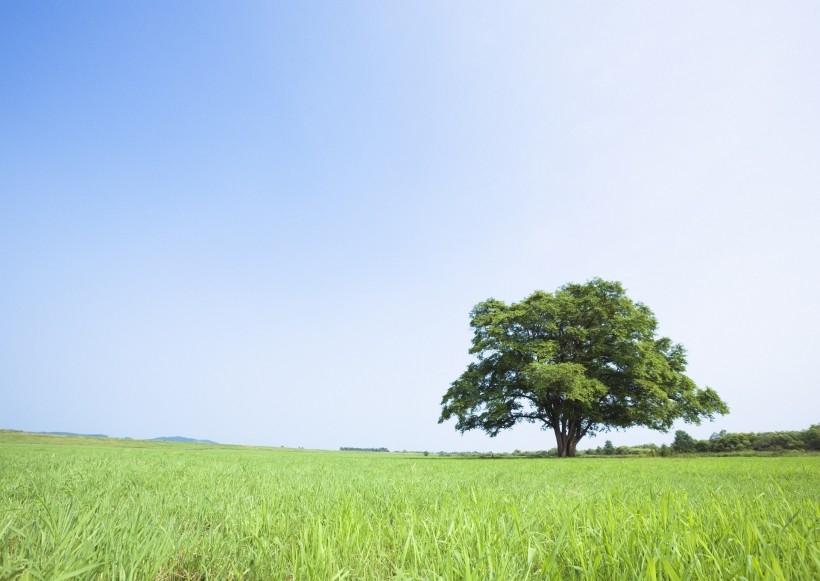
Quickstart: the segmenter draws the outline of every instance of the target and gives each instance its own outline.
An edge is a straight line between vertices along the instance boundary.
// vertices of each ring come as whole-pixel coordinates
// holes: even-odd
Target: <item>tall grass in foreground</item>
[[[746,458],[511,460],[471,460],[364,454],[131,443],[70,446],[70,439],[60,439],[61,446],[20,436],[0,438],[0,579],[516,579],[820,579],[820,457]]]

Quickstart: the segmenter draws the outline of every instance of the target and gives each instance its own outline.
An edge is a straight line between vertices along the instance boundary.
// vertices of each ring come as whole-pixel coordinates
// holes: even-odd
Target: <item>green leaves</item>
[[[598,380],[589,377],[583,365],[572,363],[554,363],[535,361],[526,366],[523,374],[537,398],[541,401],[548,402],[550,397],[558,397],[579,403],[590,404],[606,393],[607,389],[605,385]]]
[[[494,298],[477,304],[470,316],[474,335],[470,351],[477,359],[443,396],[440,423],[456,416],[458,430],[481,429],[493,436],[520,421],[537,421],[555,431],[560,443],[567,441],[571,453],[580,438],[601,428],[625,428],[638,425],[667,431],[678,418],[697,423],[703,418],[729,412],[726,404],[709,388],[701,390],[685,375],[686,353],[684,348],[665,337],[656,337],[657,320],[649,308],[628,298],[620,283],[595,278],[584,284],[567,284],[553,293],[537,291],[519,303],[506,304]]]

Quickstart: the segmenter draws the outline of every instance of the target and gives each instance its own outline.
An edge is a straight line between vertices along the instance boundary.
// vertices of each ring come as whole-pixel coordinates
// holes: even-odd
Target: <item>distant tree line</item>
[[[577,456],[669,456],[677,454],[713,454],[811,452],[820,452],[820,424],[816,424],[803,431],[788,431],[753,433],[730,433],[724,430],[713,434],[706,440],[697,440],[681,429],[676,431],[674,441],[671,446],[664,444],[660,446],[652,443],[633,446],[615,446],[608,439],[603,446],[579,451]],[[483,458],[540,458],[555,457],[559,455],[556,447],[549,450],[533,451],[516,450],[510,453],[454,452],[438,452],[439,456]]]
[[[731,433],[724,430],[713,434],[706,440],[697,440],[683,430],[676,431],[674,440],[671,446],[650,444],[628,447],[614,447],[609,440],[604,446],[584,451],[585,455],[656,455],[665,456],[673,454],[711,454],[752,453],[756,452],[767,453],[779,453],[793,451],[820,451],[820,424],[816,424],[803,431],[787,431],[752,433]]]
[[[388,448],[383,447],[377,448],[370,448],[348,447],[340,447],[340,451],[345,451],[368,452],[389,452]]]
[[[633,446],[615,446],[608,439],[604,445],[578,452],[578,456],[669,456],[675,454],[708,454],[759,453],[805,452],[820,451],[820,424],[816,424],[803,431],[787,431],[752,433],[730,433],[725,430],[712,434],[707,440],[697,440],[683,430],[676,431],[674,440],[671,446],[664,444],[660,446],[651,443]],[[450,452],[439,451],[436,455],[443,456],[485,458],[508,458],[512,457],[539,458],[555,457],[559,455],[556,447],[549,450],[531,451],[516,450],[512,453]],[[386,447],[375,448],[341,447],[340,451],[371,452],[390,452]],[[430,453],[424,452],[425,457]]]
[[[762,452],[807,451],[820,451],[820,424],[816,424],[803,431],[786,431],[755,433],[730,433],[725,430],[712,434],[708,440],[696,440],[683,430],[677,430],[671,449],[674,453],[719,453],[753,451]]]
[[[725,430],[713,434],[707,440],[697,440],[683,430],[676,431],[674,440],[671,446],[650,444],[635,446],[623,446],[615,447],[610,440],[602,446],[584,451],[583,455],[606,456],[616,455],[649,456],[668,456],[674,454],[705,454],[762,453],[803,452],[820,451],[820,423],[802,431],[788,431],[753,433],[730,433]]]

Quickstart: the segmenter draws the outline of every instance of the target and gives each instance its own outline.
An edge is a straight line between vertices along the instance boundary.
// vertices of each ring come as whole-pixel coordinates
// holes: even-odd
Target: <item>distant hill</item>
[[[37,433],[45,435],[73,436],[89,437],[100,438],[108,438],[108,436],[103,434],[87,434],[67,432],[37,432]]]
[[[218,444],[214,441],[205,439],[196,439],[179,436],[172,436],[170,437],[159,437],[148,440],[149,441],[158,441],[175,442],[190,443],[213,444]],[[87,434],[70,432],[54,431],[52,432],[36,432],[34,433],[45,435],[82,437],[101,438],[109,438],[109,436],[102,434]],[[123,439],[133,439],[127,437]]]
[[[217,442],[205,439],[196,439],[178,436],[172,436],[170,437],[159,437],[151,439],[151,441],[158,441],[177,442],[192,443],[213,444],[217,444]]]

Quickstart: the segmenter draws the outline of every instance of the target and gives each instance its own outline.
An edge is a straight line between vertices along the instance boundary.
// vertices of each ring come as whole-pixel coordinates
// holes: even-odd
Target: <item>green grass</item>
[[[0,579],[538,579],[820,579],[820,457],[730,458],[457,459],[390,454],[321,452],[23,435],[0,431]]]

